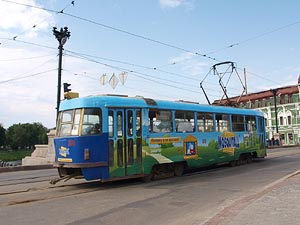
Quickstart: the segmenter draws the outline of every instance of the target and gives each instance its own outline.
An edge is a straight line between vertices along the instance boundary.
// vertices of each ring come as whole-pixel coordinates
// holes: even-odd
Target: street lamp
[[[280,134],[278,132],[278,123],[277,108],[277,101],[276,97],[278,90],[279,89],[273,89],[269,90],[273,93],[274,102],[275,112],[275,121],[276,131],[276,135]]]
[[[57,95],[57,113],[56,118],[58,118],[58,114],[60,102],[61,96],[61,79],[62,61],[62,56],[63,46],[66,42],[67,40],[70,36],[70,32],[69,32],[67,27],[61,28],[59,32],[56,27],[53,27],[53,35],[55,36],[59,43],[59,48],[58,46],[59,51],[59,55],[58,70],[58,76]]]

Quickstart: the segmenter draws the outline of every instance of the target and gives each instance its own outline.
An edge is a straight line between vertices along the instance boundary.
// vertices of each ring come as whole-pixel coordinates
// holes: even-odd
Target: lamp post
[[[61,28],[59,32],[56,27],[53,27],[53,35],[55,36],[59,43],[59,48],[58,46],[59,51],[59,55],[58,70],[58,75],[57,94],[57,105],[56,109],[57,109],[56,119],[58,118],[58,114],[60,102],[61,96],[61,80],[62,62],[62,58],[63,46],[66,42],[67,40],[70,36],[70,32],[69,32],[67,27]]]
[[[279,89],[272,89],[270,90],[273,94],[274,100],[275,114],[275,120],[276,132],[278,135],[278,120],[277,116],[278,118],[277,113],[277,104],[276,97],[278,90]]]

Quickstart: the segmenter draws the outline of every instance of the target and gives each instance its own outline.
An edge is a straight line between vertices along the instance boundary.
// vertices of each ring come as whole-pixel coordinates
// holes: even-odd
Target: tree
[[[47,135],[48,129],[45,127],[40,123],[35,123],[31,124],[28,123],[24,124],[15,124],[8,128],[6,135],[7,140],[7,144],[13,149],[33,149],[35,144],[47,144],[47,139],[48,141]]]
[[[0,149],[3,145],[4,147],[6,143],[6,131],[4,127],[3,128],[2,124],[0,124]]]

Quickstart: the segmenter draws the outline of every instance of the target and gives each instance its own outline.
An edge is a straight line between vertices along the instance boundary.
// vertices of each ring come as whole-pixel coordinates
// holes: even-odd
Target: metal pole
[[[278,120],[277,116],[278,118],[277,113],[277,104],[276,97],[278,90],[279,89],[273,89],[270,91],[272,91],[274,99],[275,113],[275,120],[276,132],[278,135]]]
[[[59,43],[59,48],[58,46],[59,51],[59,55],[58,70],[58,75],[57,94],[57,105],[56,109],[57,109],[56,118],[57,120],[58,116],[59,108],[61,96],[61,79],[62,63],[63,45],[65,44],[67,40],[70,36],[70,32],[69,32],[67,27],[61,28],[59,32],[56,27],[53,27],[53,33]]]
[[[247,76],[246,72],[246,68],[244,68],[244,73],[245,87],[245,94],[247,95],[248,94],[247,85],[247,80],[246,76]]]
[[[63,47],[60,43],[59,48],[59,54],[58,71],[58,76],[57,93],[57,105],[56,110],[57,108],[56,118],[58,118],[59,107],[60,103],[61,95],[61,79],[62,63],[62,55]]]

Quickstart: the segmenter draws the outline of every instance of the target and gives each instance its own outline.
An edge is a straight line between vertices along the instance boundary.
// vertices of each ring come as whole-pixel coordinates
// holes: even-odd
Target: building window
[[[291,116],[288,116],[287,119],[288,126],[289,125],[293,124],[292,123],[291,118]]]
[[[280,123],[280,125],[284,125],[284,121],[282,116],[279,117]]]
[[[288,103],[292,103],[292,95],[288,95]]]
[[[266,99],[262,99],[262,107],[265,107],[266,105]]]
[[[280,104],[284,104],[285,102],[285,97],[286,96],[282,95],[280,97]]]

